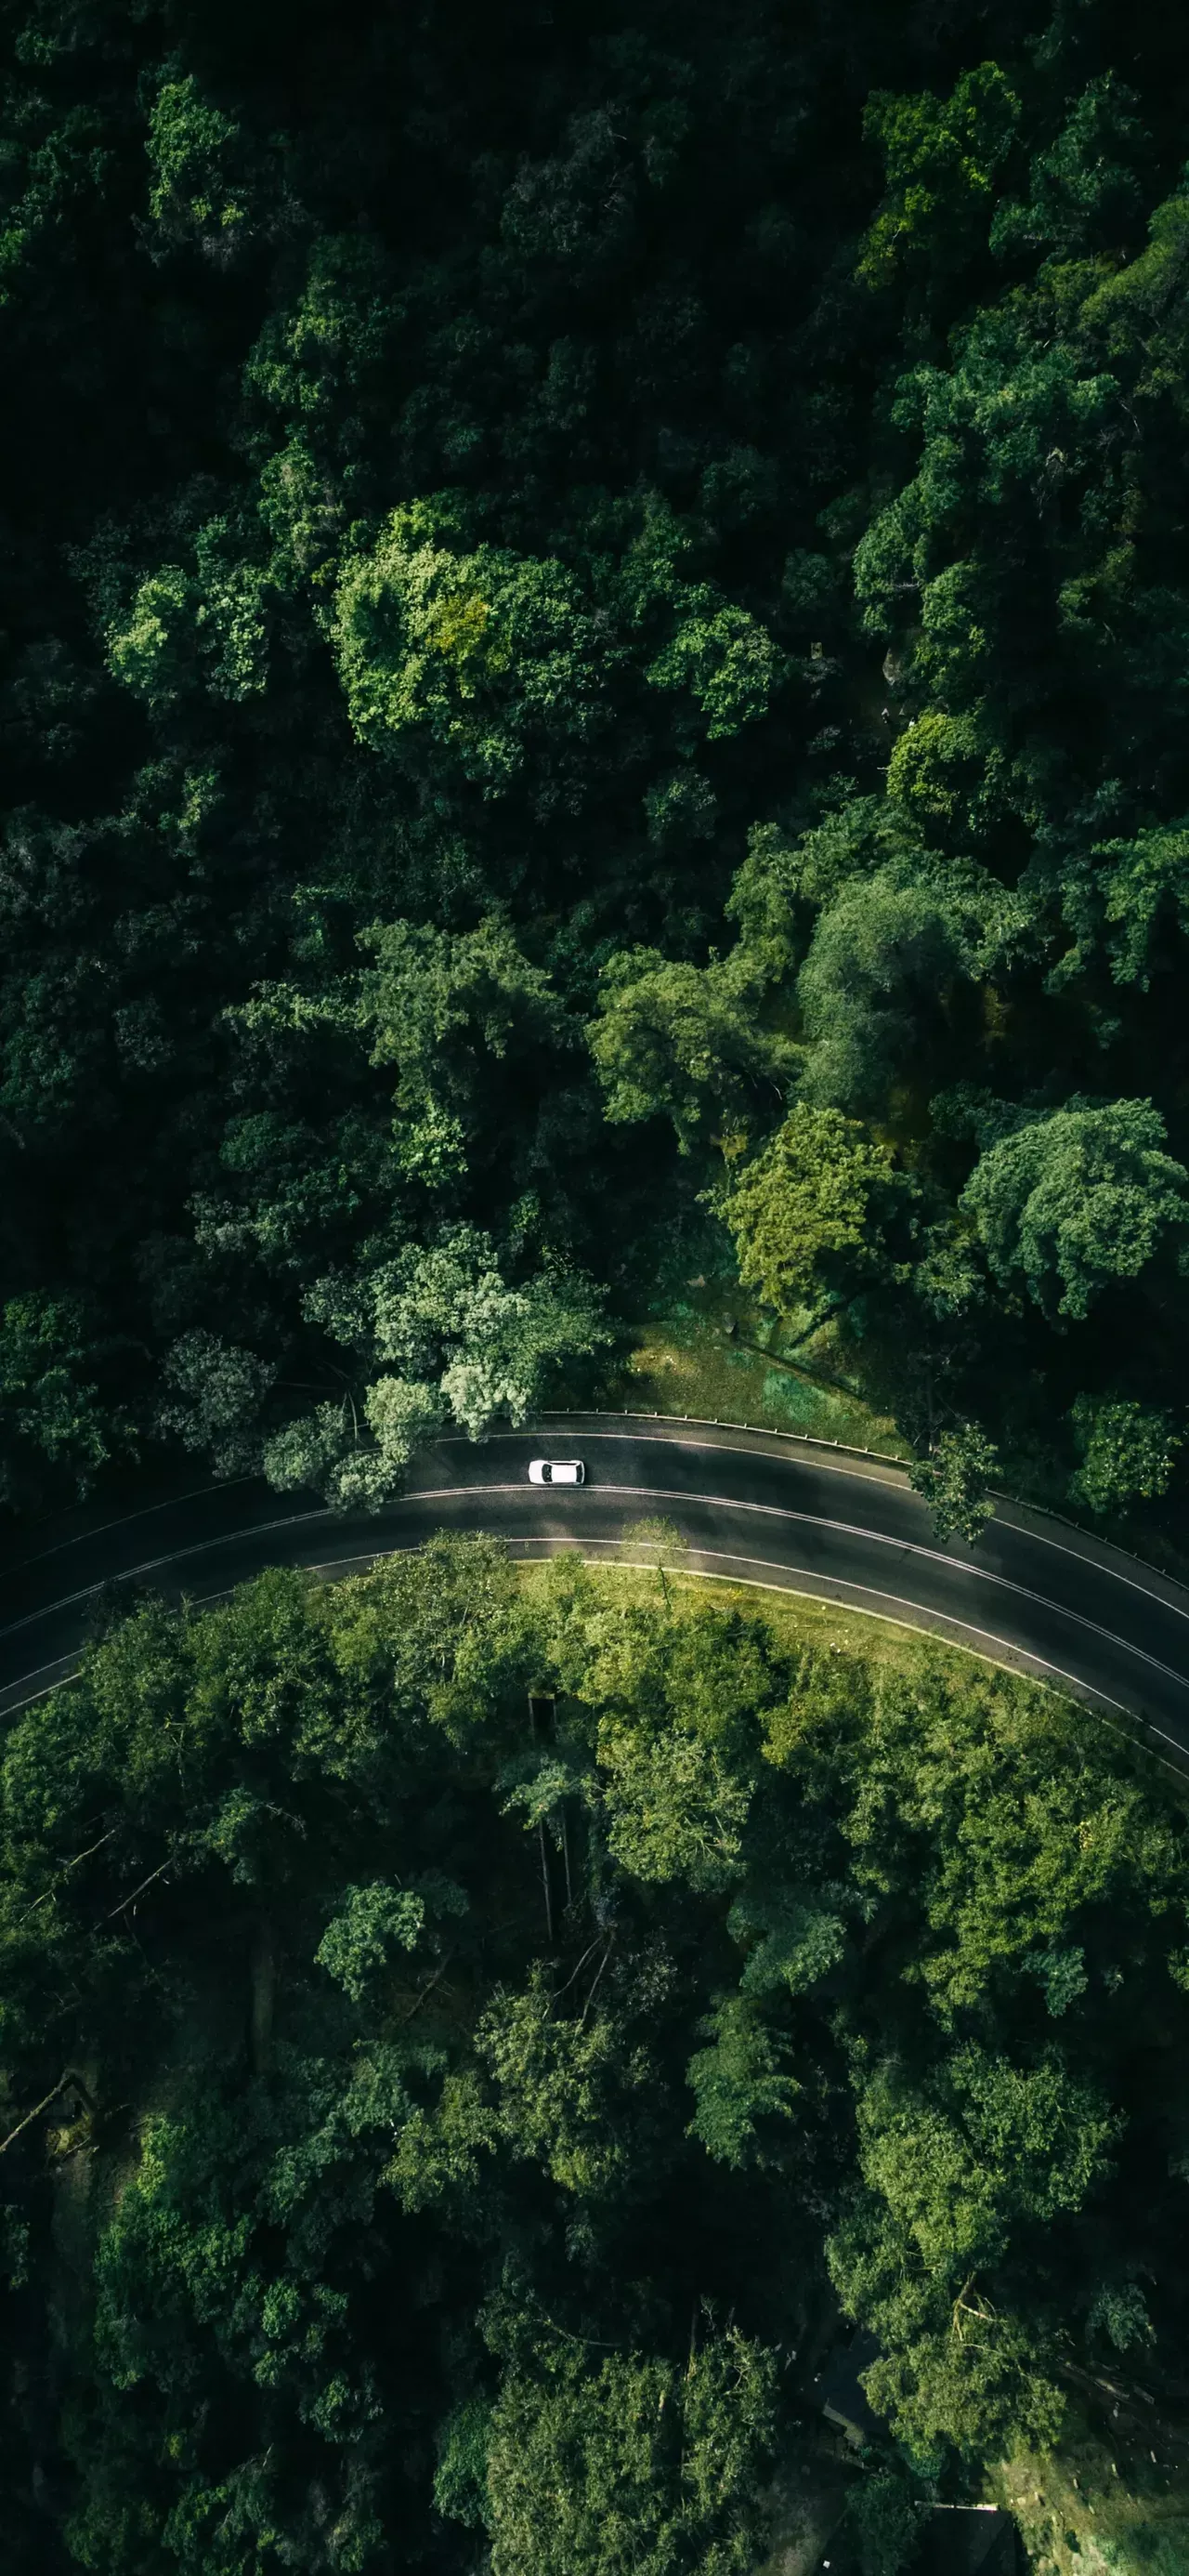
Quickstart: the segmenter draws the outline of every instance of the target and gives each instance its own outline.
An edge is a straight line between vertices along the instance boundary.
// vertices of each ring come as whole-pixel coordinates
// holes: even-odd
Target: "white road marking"
[[[198,1555],[260,1535],[268,1535],[278,1529],[302,1526],[311,1521],[331,1519],[335,1516],[327,1506],[317,1510],[288,1515],[202,1540],[102,1578],[0,1627],[0,1639],[96,1596],[111,1583],[126,1583]]]
[[[1110,1708],[1125,1719],[1137,1714],[1090,1684],[1008,1639],[942,1612],[929,1610],[926,1605],[919,1605],[922,1620],[916,1621],[881,1610],[868,1610],[861,1603],[836,1603],[853,1615],[874,1617],[914,1634],[921,1633],[926,1622],[937,1620],[968,1635],[982,1638],[985,1644],[1000,1647],[1007,1655],[1016,1656],[1067,1683],[1078,1692],[1088,1691],[1100,1708]],[[740,1557],[729,1552],[699,1548],[693,1552],[726,1565],[763,1566],[768,1571],[794,1577],[793,1582],[768,1583],[752,1575],[742,1579],[749,1588],[779,1591],[804,1589],[806,1596],[826,1603],[832,1596],[812,1589],[812,1579],[804,1569],[785,1567],[776,1561]],[[371,1566],[397,1553],[413,1553],[420,1542],[410,1541],[407,1546],[381,1549],[307,1565],[304,1570],[330,1576],[342,1573],[343,1568],[355,1565]],[[821,1579],[844,1591],[861,1592],[873,1600],[895,1602],[900,1612],[909,1607],[900,1595],[882,1593],[873,1587],[856,1585],[846,1578],[825,1576]],[[516,1546],[566,1548],[576,1543],[564,1534],[537,1537],[529,1535],[508,1543]],[[20,1714],[21,1710],[48,1695],[58,1685],[50,1682],[7,1707],[2,1714],[11,1717]],[[36,1669],[27,1679],[36,1679],[39,1673],[59,1670],[65,1682],[82,1658],[73,1654]],[[1186,1748],[1176,1738],[1144,1716],[1140,1721],[1147,1731],[1183,1754]],[[208,1607],[232,1596],[235,1585],[222,1591],[199,1596],[200,1604]],[[975,1647],[960,1648],[999,1669],[1015,1669],[994,1655],[982,1656]],[[520,1491],[520,1486],[500,1489],[491,1487],[446,1489],[453,1492]],[[618,1547],[622,1541],[593,1537],[586,1541],[587,1546]],[[641,1562],[619,1558],[617,1562],[635,1570],[653,1570]],[[1163,1761],[1163,1757],[1154,1757],[1183,1779],[1183,1769]],[[722,1579],[691,1568],[696,1579]],[[1115,1730],[1127,1734],[1127,1728]]]
[[[584,1492],[633,1500],[649,1499],[694,1504],[704,1508],[746,1512],[795,1522],[897,1549],[1004,1589],[1082,1627],[1183,1686],[1189,1685],[1189,1676],[1084,1615],[1004,1575],[907,1539],[788,1507],[724,1497],[689,1494],[682,1489],[640,1488],[601,1484]],[[528,1490],[518,1485],[486,1485],[475,1487],[424,1489],[409,1501],[436,1501],[481,1495],[520,1494]]]
[[[976,1559],[963,1557],[895,1535],[790,1507],[717,1495],[692,1494],[683,1490],[601,1484],[585,1490],[587,1495],[635,1500],[667,1500],[713,1510],[740,1511],[789,1521],[896,1549],[1004,1589],[1082,1628],[1178,1684],[1184,1685],[1189,1677],[1101,1624],[1013,1579],[980,1565]],[[288,1514],[197,1542],[144,1561],[114,1577],[101,1578],[0,1628],[0,1637],[10,1636],[96,1596],[110,1580],[129,1582],[222,1548],[269,1536],[277,1530],[298,1528],[335,1518],[327,1506],[305,1512]],[[437,1501],[513,1495],[528,1500],[528,1489],[518,1481],[514,1484],[483,1483],[478,1485],[422,1488],[399,1497],[397,1507],[414,1508]],[[710,1452],[724,1448],[725,1444],[674,1439],[653,1433],[629,1433],[612,1429],[582,1434],[587,1438],[650,1441],[652,1445]],[[1189,1616],[1128,1576],[1098,1567],[1108,1580],[1121,1582],[1164,1607],[1176,1608],[1178,1615]],[[1039,1535],[1035,1543],[1057,1547],[1059,1552],[1077,1558],[1078,1551]],[[969,1628],[972,1634],[992,1634],[958,1618],[953,1624]],[[144,1513],[124,1516],[131,1521],[168,1506],[147,1506]],[[847,1470],[831,1461],[822,1461],[832,1473],[846,1474]],[[732,1449],[727,1454],[755,1457],[756,1451]],[[507,1432],[493,1435],[501,1439],[522,1438],[526,1435]],[[1009,1523],[1019,1534],[1026,1539],[1036,1535]],[[876,1592],[874,1598],[895,1599],[904,1597]],[[846,1583],[848,1578],[824,1576],[824,1580]],[[36,1669],[30,1677],[53,1668],[48,1664]],[[1046,1669],[1062,1673],[1062,1668],[1046,1664]],[[107,1529],[123,1525],[119,1521],[106,1525]],[[740,1558],[738,1562],[770,1562]],[[575,1495],[572,1507],[582,1508]],[[937,1611],[934,1615],[948,1618],[948,1613]],[[851,1589],[874,1589],[851,1584]],[[1079,1562],[1093,1564],[1093,1560],[1078,1558]]]
[[[125,1526],[132,1521],[179,1506],[184,1503],[260,1481],[255,1477],[246,1475],[221,1480],[162,1499],[156,1503],[143,1506],[59,1542],[24,1559],[12,1571],[18,1573],[72,1547],[103,1536],[111,1530]]]
[[[995,1517],[1001,1525],[1030,1542],[1051,1548],[1105,1575],[1109,1581],[1121,1583],[1182,1618],[1189,1619],[1189,1600],[1183,1603],[1168,1599],[1131,1575],[1112,1566],[1106,1565],[1042,1531],[1033,1531],[1023,1523],[996,1511]],[[653,1432],[627,1433],[608,1430],[583,1432],[583,1439],[621,1439],[629,1437],[642,1443],[648,1441],[657,1446],[714,1452],[746,1458],[765,1454],[720,1442],[701,1441],[678,1437],[672,1438]],[[850,1474],[857,1483],[877,1481],[911,1494],[905,1469],[883,1476],[864,1474],[854,1466],[827,1457],[802,1460],[776,1456],[770,1462],[791,1467],[804,1466],[843,1476]],[[975,1559],[947,1555],[945,1561],[960,1565],[973,1564],[974,1570],[983,1571]],[[527,1435],[497,1431],[491,1438],[522,1438]],[[773,1434],[769,1437],[793,1438],[797,1435]],[[894,1469],[896,1462],[888,1462]]]

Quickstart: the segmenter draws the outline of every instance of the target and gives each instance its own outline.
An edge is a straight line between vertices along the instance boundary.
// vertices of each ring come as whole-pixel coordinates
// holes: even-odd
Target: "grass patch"
[[[867,1612],[852,1611],[828,1599],[682,1571],[683,1548],[675,1536],[671,1554],[665,1556],[667,1584],[689,1590],[720,1607],[763,1618],[785,1647],[795,1650],[835,1646],[875,1667],[904,1674],[925,1690],[930,1679],[959,1665],[970,1680],[992,1678],[1007,1690],[1064,1699],[1065,1695],[976,1653]],[[587,1557],[584,1561],[592,1581],[623,1598],[655,1601],[662,1582],[654,1568]],[[518,1564],[518,1578],[530,1593],[545,1586],[551,1561]]]
[[[1189,2467],[1184,2420],[1173,2423],[1155,2408],[1103,2395],[1104,2413],[1117,2401],[1120,2411],[1113,2439],[1107,2441],[1084,2416],[1071,2414],[1065,2436],[1054,2454],[1019,2454],[990,2477],[994,2498],[1015,2513],[1034,2576],[1185,2576],[1189,2566]]]
[[[628,1352],[607,1387],[605,1401],[612,1406],[741,1423],[878,1451],[903,1460],[911,1454],[894,1422],[868,1404],[859,1389],[843,1378],[827,1325],[798,1347],[796,1325],[784,1326],[761,1314],[742,1292],[692,1280],[686,1297],[636,1327]]]
[[[762,1306],[739,1282],[733,1245],[725,1226],[701,1205],[668,1211],[637,1243],[632,1263],[616,1284],[620,1316],[626,1320],[617,1358],[601,1372],[596,1400],[610,1407],[739,1423],[905,1457],[910,1454],[895,1422],[869,1403],[840,1352],[832,1322],[818,1322],[810,1309],[785,1319]]]

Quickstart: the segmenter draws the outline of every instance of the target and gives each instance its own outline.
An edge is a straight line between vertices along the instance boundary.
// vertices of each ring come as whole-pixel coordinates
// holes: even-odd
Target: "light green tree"
[[[684,2369],[665,2359],[638,2353],[612,2354],[599,2363],[579,2353],[551,2354],[535,2377],[519,2371],[506,2377],[491,2418],[487,2459],[488,2516],[494,2576],[744,2576],[756,2562],[761,2525],[757,2499],[773,2426],[775,2359],[732,2329],[707,2333]]]
[[[708,2043],[691,2057],[686,2075],[697,2105],[689,2127],[713,2159],[735,2169],[768,2161],[763,2128],[788,2120],[795,2112],[800,2087],[788,2068],[789,2052],[753,1997],[741,1994],[722,1996],[700,2026],[700,2036]]]
[[[155,714],[162,715],[193,687],[203,688],[219,699],[237,702],[260,694],[267,685],[269,640],[277,594],[270,567],[242,518],[226,515],[208,521],[193,537],[189,562],[164,564],[139,584],[122,616],[113,617],[107,636],[108,661],[115,676]]]
[[[1128,1399],[1080,1397],[1070,1412],[1081,1461],[1070,1480],[1070,1496],[1097,1514],[1124,1511],[1137,1502],[1160,1499],[1168,1489],[1184,1438],[1168,1408],[1147,1406]]]
[[[688,1155],[707,1135],[713,1122],[732,1134],[744,1133],[771,1114],[797,1061],[797,1051],[778,1030],[765,1026],[762,1014],[763,967],[755,968],[745,949],[700,969],[688,962],[667,960],[654,951],[640,950],[615,955],[602,970],[599,1017],[589,1029],[591,1051],[606,1094],[606,1116],[617,1123],[666,1114],[673,1120],[681,1152]]]
[[[978,1425],[967,1423],[940,1433],[928,1456],[913,1463],[908,1480],[930,1505],[935,1532],[943,1542],[956,1533],[973,1545],[995,1509],[989,1486],[998,1466],[998,1449]]]
[[[741,1279],[779,1313],[789,1313],[824,1293],[832,1299],[865,1275],[872,1276],[884,1259],[882,1225],[898,1194],[888,1151],[837,1109],[798,1103],[763,1151],[746,1166],[724,1195],[723,1212],[735,1242]]]
[[[862,2082],[856,2103],[863,2185],[829,2247],[830,2268],[843,2303],[873,2328],[886,2348],[864,2377],[869,2397],[902,2441],[926,2457],[944,2440],[975,2456],[1014,2439],[1052,2442],[1063,2410],[1055,2378],[1056,2349],[1039,2316],[1027,2318],[986,2293],[980,2281],[1000,2259],[1013,2231],[1055,2221],[1062,2213],[1079,2210],[1106,2169],[1119,2125],[1094,2085],[1077,2080],[1054,2050],[1022,2068],[972,2042],[962,2045],[922,2089],[906,2070],[884,2063]]]
[[[646,676],[655,688],[689,693],[702,713],[707,741],[728,738],[766,714],[788,666],[765,627],[740,605],[721,602],[721,596],[708,586],[693,586],[680,603],[687,610],[669,643],[651,665]]]
[[[877,92],[868,103],[864,125],[868,139],[882,149],[888,194],[863,244],[858,273],[874,286],[889,285],[901,270],[952,269],[960,264],[980,231],[985,233],[994,207],[996,183],[1014,136],[1021,106],[999,67],[989,62],[962,74],[948,100],[927,93],[905,96]]]
[[[608,639],[570,573],[557,561],[518,556],[487,545],[465,552],[457,512],[425,502],[394,511],[373,548],[348,560],[338,580],[333,625],[336,660],[353,728],[365,744],[393,751],[421,774],[472,783],[488,797],[500,797],[524,774],[531,755],[544,770],[555,759],[563,771],[607,721],[607,682],[613,658]]]
[[[474,1227],[442,1228],[436,1241],[319,1281],[304,1299],[305,1315],[355,1358],[344,1389],[269,1438],[263,1450],[265,1474],[281,1489],[315,1484],[339,1507],[373,1509],[397,1488],[411,1457],[450,1420],[477,1440],[500,1418],[520,1425],[540,1398],[549,1370],[565,1359],[590,1356],[609,1339],[594,1285],[580,1273],[544,1269],[518,1287],[506,1282],[490,1238]]]
[[[148,203],[163,244],[192,240],[217,242],[222,235],[224,248],[247,220],[250,192],[245,138],[237,121],[220,110],[201,89],[193,73],[164,81],[151,107],[147,148],[153,179]]]

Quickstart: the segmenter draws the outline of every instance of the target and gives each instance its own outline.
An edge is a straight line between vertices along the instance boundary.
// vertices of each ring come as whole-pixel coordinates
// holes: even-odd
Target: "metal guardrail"
[[[595,1416],[602,1419],[661,1420],[691,1424],[697,1427],[727,1428],[785,1440],[794,1440],[803,1445],[827,1447],[842,1454],[872,1458],[897,1466],[906,1471],[906,1462],[894,1454],[784,1429],[779,1426],[739,1422],[723,1417],[701,1417],[663,1413],[659,1409],[639,1410],[625,1407],[616,1411],[598,1407],[542,1407],[544,1416]]]
[[[659,1409],[638,1410],[625,1407],[614,1412],[604,1407],[568,1407],[541,1408],[546,1415],[594,1416],[607,1419],[682,1421],[695,1427],[726,1428],[829,1449],[839,1454],[874,1459],[899,1468],[906,1475],[911,1462],[890,1453],[768,1425],[738,1422],[728,1419],[662,1413]],[[1107,1547],[1169,1583],[1188,1588],[1179,1578],[1113,1538],[1106,1538],[1051,1506],[999,1489],[990,1488],[995,1499],[1056,1522],[1100,1546]]]

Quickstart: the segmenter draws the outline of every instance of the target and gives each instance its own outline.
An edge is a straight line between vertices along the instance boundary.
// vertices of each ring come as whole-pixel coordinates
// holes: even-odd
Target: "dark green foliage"
[[[595,1578],[564,1559],[529,1593],[491,1541],[443,1542],[334,1589],[273,1573],[201,1617],[145,1605],[90,1651],[81,1676],[13,1729],[2,1775],[3,2088],[10,2292],[25,2362],[4,2473],[24,2496],[35,2458],[66,2560],[116,2576],[325,2567],[375,2568],[468,2566],[481,2529],[504,2576],[588,2566],[744,2576],[760,2549],[768,2464],[815,2396],[778,2358],[841,2305],[879,2338],[867,2386],[915,2466],[1053,2436],[1066,2361],[1139,2348],[1176,2375],[1189,2295],[1178,2230],[1189,2144],[1189,1848],[1180,1811],[1086,1715],[1004,1676],[922,1656],[909,1672],[788,1648],[766,1623],[646,1576]],[[891,2570],[911,2527],[893,2452],[857,2505],[864,2562]],[[564,1838],[568,1900],[546,1938],[537,1826]],[[554,1739],[533,1739],[528,1690],[555,1695]]]
[[[858,2541],[860,2576],[901,2576],[901,2570],[912,2562],[925,2510],[914,2488],[920,2483],[886,2468],[863,2482],[851,2501],[850,2516]]]
[[[1180,1514],[1189,1313],[1186,965],[1189,865],[1185,56],[1177,14],[1148,4],[748,5],[291,10],[13,0],[0,37],[1,563],[0,1506],[68,1501],[152,1446],[354,1505],[380,1502],[443,1424],[479,1436],[597,1366],[651,1237],[711,1202],[753,1290],[805,1330],[830,1317],[846,1361],[913,1436],[939,1531],[976,1539],[992,1476],[1026,1473],[1101,1522]],[[625,1611],[567,1570],[530,1613],[495,1550],[450,1548],[331,1597],[273,1577],[203,1622],[144,1605],[9,1743],[4,1779],[6,2292],[21,2381],[0,2442],[0,2492],[13,2561],[130,2576],[401,2566],[732,2571],[750,2564],[769,2433],[798,2402],[770,2359],[835,2294],[880,2340],[871,2390],[916,2462],[1050,2435],[1068,2358],[1184,2350],[1185,1862],[1180,1825],[1125,1765],[1008,1684],[882,1681],[834,1656],[795,1668],[760,1624],[680,1608],[656,1531],[657,1600]],[[887,2571],[909,2543],[892,2470],[864,2486],[860,2553]],[[541,1836],[573,1900],[549,1959],[538,1913]],[[557,1690],[557,1741],[525,1736],[525,1693]]]
[[[22,1505],[38,1494],[47,1466],[84,1495],[101,1467],[122,1444],[126,1430],[89,1375],[99,1358],[89,1340],[81,1313],[72,1301],[55,1302],[39,1292],[10,1300],[0,1320],[0,1491],[8,1505]]]
[[[665,966],[621,955],[608,975],[595,1051],[616,1119],[667,1109],[717,1189],[712,1117],[740,1211],[768,1190],[790,1100],[860,1120],[912,1194],[913,1230],[886,1265],[831,1281],[848,1359],[926,1451],[965,1422],[994,1435],[1011,1467],[1103,1516],[1178,1499],[1176,1451],[1085,1481],[1083,1407],[1127,1406],[1180,1442],[1186,1312],[1183,1272],[1185,796],[1176,746],[1189,579],[1176,497],[1185,418],[1183,71],[1152,11],[1125,32],[1119,13],[1099,8],[1027,21],[1004,8],[962,39],[949,83],[872,85],[864,126],[884,179],[850,269],[867,300],[863,333],[884,349],[859,472],[819,512],[819,527],[848,564],[854,623],[807,550],[789,557],[786,597],[817,620],[816,671],[851,670],[855,697],[829,782],[805,765],[754,834],[727,909],[739,936],[661,1007]],[[787,1232],[808,1277],[813,1227],[802,1242],[791,1190]],[[790,1292],[752,1259],[749,1274],[777,1307]]]
[[[353,1502],[379,1501],[444,1421],[473,1431],[586,1376],[606,1346],[596,1286],[638,1296],[647,1229],[681,1222],[785,1132],[791,1111],[864,1122],[901,1195],[892,1234],[873,1210],[862,1261],[829,1254],[824,1291],[852,1365],[925,1447],[957,1420],[983,1423],[1060,1488],[1080,1469],[1075,1400],[1181,1413],[1184,1284],[1176,1267],[1186,1091],[1177,985],[1188,904],[1181,708],[1189,593],[1178,497],[1184,409],[1182,65],[1158,10],[999,8],[778,7],[480,12],[461,0],[406,24],[360,0],[333,36],[320,16],[88,5],[79,19],[14,4],[3,40],[2,345],[8,382],[0,703],[8,768],[0,857],[0,1306],[59,1319],[49,1398],[5,1407],[6,1501],[64,1498],[136,1437]],[[381,1310],[451,1272],[419,1348],[397,1351]]]
[[[491,2418],[486,2474],[494,2576],[514,2576],[528,2568],[546,2576],[746,2576],[754,2565],[757,2532],[756,2489],[771,2435],[775,2361],[732,2329],[691,2350],[687,2365],[615,2355],[592,2367],[575,2354],[558,2354],[545,2378],[506,2377]]]
[[[900,36],[867,8],[863,46],[816,8],[790,45],[780,11],[703,8],[688,23],[517,5],[493,19],[461,0],[412,21],[362,5],[331,32],[321,12],[159,11],[99,0],[78,19],[14,4],[3,35],[3,356],[20,396],[3,428],[5,605],[0,663],[8,796],[0,870],[0,1303],[34,1296],[118,1352],[124,1413],[232,1473],[257,1460],[346,1500],[375,1499],[453,1406],[458,1365],[467,1427],[531,1399],[602,1346],[588,1272],[622,1271],[642,1219],[692,1196],[659,1131],[650,1154],[607,1124],[584,1036],[607,958],[626,943],[659,955],[661,981],[701,962],[747,834],[835,718],[842,692],[812,655],[846,621],[846,570],[822,544],[817,515],[859,463],[862,401],[817,383],[823,293],[843,352],[862,298],[844,271],[870,198],[861,122],[867,88],[902,62]],[[527,1300],[528,1360],[454,1331],[384,1395],[372,1283],[462,1240],[478,1246],[470,1288]],[[17,1433],[10,1495],[62,1491],[112,1443],[108,1389],[82,1351],[77,1435]],[[768,1053],[745,1040],[745,1079]]]

